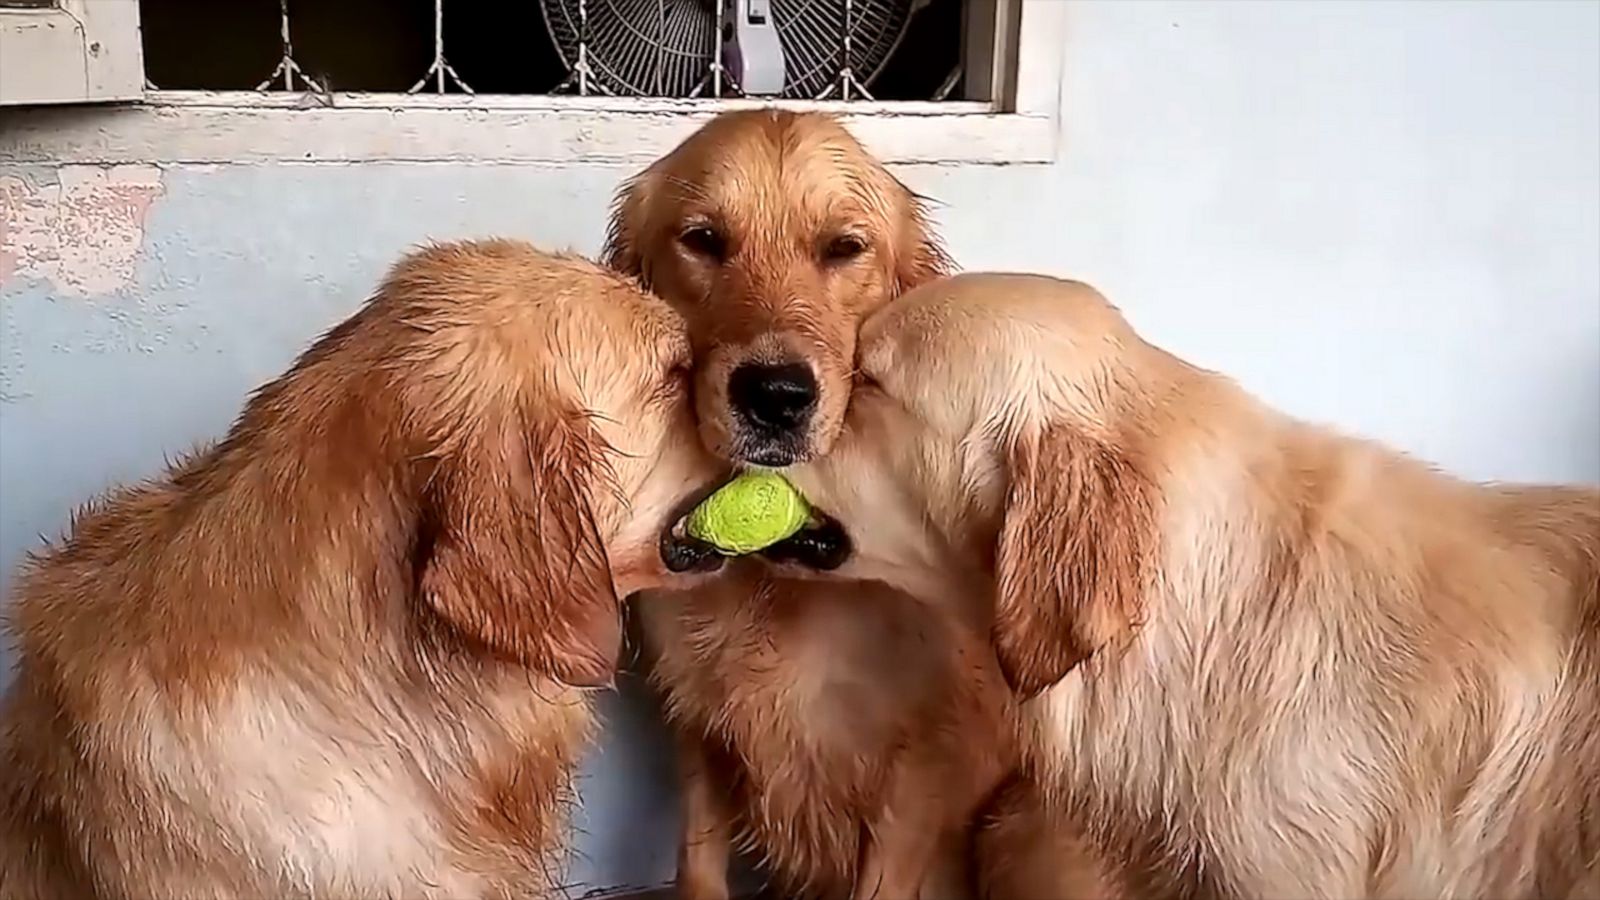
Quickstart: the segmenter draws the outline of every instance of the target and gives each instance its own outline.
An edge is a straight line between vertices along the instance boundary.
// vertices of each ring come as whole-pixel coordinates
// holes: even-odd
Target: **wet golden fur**
[[[687,596],[640,607],[684,773],[685,826],[677,884],[686,898],[725,898],[731,845],[746,843],[788,890],[826,896],[913,898],[926,879],[926,897],[960,894],[967,822],[1007,765],[1006,692],[984,634],[929,616],[911,599],[878,586],[813,584],[774,577],[753,561]],[[827,452],[849,397],[857,329],[861,318],[949,267],[914,197],[828,116],[760,110],[720,116],[623,188],[606,255],[613,265],[638,276],[686,315],[695,347],[697,408],[702,438],[720,456],[739,459],[751,448],[728,409],[726,382],[734,365],[799,355],[819,374],[819,408],[798,457]],[[686,233],[712,227],[724,252],[708,254],[705,238]],[[860,251],[841,256],[837,242],[848,236]]]
[[[1225,378],[1189,365],[1138,339],[1115,309],[1086,286],[1035,276],[965,275],[915,291],[863,328],[862,375],[845,432],[828,458],[793,474],[813,500],[854,523],[860,557],[841,574],[883,578],[937,604],[963,604],[993,588],[993,639],[1009,679],[1023,699],[1023,749],[1055,812],[1072,812],[1143,897],[1579,898],[1600,896],[1600,489],[1589,487],[1482,485],[1463,482],[1376,444],[1337,435],[1269,410]]]
[[[21,660],[0,721],[0,893],[8,900],[176,897],[528,897],[552,892],[565,836],[568,783],[592,730],[586,686],[609,683],[620,637],[618,594],[665,583],[655,539],[683,490],[717,471],[695,443],[687,390],[688,344],[678,316],[622,279],[578,259],[549,256],[512,241],[433,246],[401,261],[368,304],[251,399],[227,438],[141,485],[117,490],[78,514],[65,541],[32,558],[17,582],[9,623]]]
[[[796,359],[810,364],[818,378],[818,409],[797,459],[825,452],[838,430],[848,399],[860,320],[906,290],[944,274],[952,267],[926,220],[922,203],[861,147],[843,127],[826,115],[763,109],[720,115],[621,188],[611,222],[603,260],[634,277],[674,305],[689,321],[695,356],[696,405],[703,442],[719,457],[740,458],[751,442],[728,407],[727,385],[731,371],[742,363]]]

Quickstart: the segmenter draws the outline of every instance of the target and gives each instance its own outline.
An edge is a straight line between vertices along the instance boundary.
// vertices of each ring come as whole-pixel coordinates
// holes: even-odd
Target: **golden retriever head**
[[[660,559],[657,539],[693,487],[716,477],[720,466],[696,441],[689,392],[690,347],[680,316],[624,279],[579,259],[546,255],[518,242],[490,241],[433,247],[410,256],[393,270],[368,308],[312,352],[335,360],[340,344],[358,343],[383,387],[366,393],[389,398],[409,476],[416,513],[412,551],[420,600],[453,635],[572,685],[609,682],[621,640],[619,597],[672,579]]]
[[[713,452],[732,462],[782,467],[826,452],[837,434],[849,398],[858,327],[863,318],[906,290],[944,274],[951,265],[928,226],[920,201],[864,150],[839,123],[822,114],[765,109],[727,113],[718,117],[621,188],[603,257],[615,269],[635,276],[687,316],[696,356],[696,402],[702,439]]]
[[[855,556],[838,574],[886,580],[924,598],[974,584],[994,587],[994,640],[1007,677],[1023,695],[1043,690],[1088,656],[1128,635],[1141,617],[1141,601],[1154,550],[1153,492],[1142,451],[1154,412],[1150,398],[1171,360],[1138,339],[1113,307],[1087,286],[1040,276],[968,274],[923,286],[870,320],[862,330],[861,378],[843,434],[828,457],[792,470],[796,482],[820,508],[844,521]]]

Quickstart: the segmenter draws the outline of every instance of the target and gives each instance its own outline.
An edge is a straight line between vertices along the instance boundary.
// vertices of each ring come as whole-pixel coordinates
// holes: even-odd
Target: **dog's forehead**
[[[630,285],[619,284],[602,293],[582,293],[564,298],[544,326],[544,333],[555,340],[554,348],[558,355],[594,355],[611,360],[619,370],[655,372],[686,360],[690,351],[685,321],[664,302]]]
[[[900,394],[930,383],[948,390],[1023,391],[1054,372],[1090,366],[1114,350],[1113,334],[1122,322],[1114,310],[1087,286],[1050,278],[980,273],[959,275],[917,288],[869,320],[862,330],[859,359],[862,371]]]
[[[867,325],[866,333],[885,332],[904,343],[948,347],[954,342],[978,349],[1040,349],[1047,345],[1091,344],[1122,336],[1127,327],[1119,312],[1090,286],[1046,276],[978,272],[959,274],[915,289]]]
[[[688,358],[689,344],[686,324],[682,317],[664,302],[641,293],[632,293],[625,302],[604,304],[609,332],[615,335],[628,335],[632,343],[640,345],[636,350],[646,352],[657,364],[676,364]]]
[[[978,349],[997,336],[982,320],[981,311],[973,304],[964,302],[961,296],[943,291],[938,284],[919,288],[891,305],[867,322],[861,333],[861,354],[863,367],[867,370],[914,367],[934,363],[955,353]]]
[[[667,187],[681,202],[754,223],[795,214],[814,221],[841,218],[862,218],[872,215],[879,190],[871,183],[875,165],[855,141],[840,129],[820,130],[794,127],[778,130],[747,128],[738,130],[713,147],[697,148],[668,169]]]
[[[935,433],[958,434],[970,431],[981,407],[997,392],[1011,393],[1012,389],[996,372],[1004,368],[1004,360],[984,347],[981,332],[940,314],[948,310],[925,307],[897,309],[894,315],[874,319],[874,328],[863,334],[858,357],[859,367],[891,400],[892,405],[908,412]]]

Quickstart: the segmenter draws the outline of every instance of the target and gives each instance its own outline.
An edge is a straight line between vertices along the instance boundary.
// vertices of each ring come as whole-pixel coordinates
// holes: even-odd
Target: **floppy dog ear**
[[[950,274],[955,267],[931,223],[925,200],[911,191],[896,179],[893,184],[902,195],[904,204],[904,232],[896,249],[894,291],[897,296],[925,283],[933,281]]]
[[[1101,649],[1130,635],[1140,622],[1155,543],[1150,489],[1144,478],[1119,450],[1055,427],[1032,440],[1019,442],[1012,455],[1010,492],[996,559],[997,587],[994,641],[1004,673],[1015,691],[1026,698],[1044,690]]]
[[[484,447],[457,448],[441,460],[426,490],[418,545],[419,585],[423,600],[459,637],[572,686],[601,686],[611,682],[622,639],[622,622],[607,558],[588,498],[596,468],[594,454],[569,432],[561,429],[548,439],[529,443],[529,431],[506,427],[488,438]]]
[[[649,168],[620,185],[613,200],[606,238],[601,254],[602,263],[610,269],[636,278],[648,288],[650,274],[646,269],[643,243],[648,227],[648,197],[654,193],[657,179]]]

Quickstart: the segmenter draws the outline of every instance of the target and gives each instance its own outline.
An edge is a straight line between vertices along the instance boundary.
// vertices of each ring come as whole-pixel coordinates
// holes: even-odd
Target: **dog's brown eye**
[[[835,263],[847,262],[858,257],[867,250],[867,242],[857,235],[839,235],[829,240],[823,247],[823,257],[826,262]]]
[[[726,241],[720,233],[709,226],[696,225],[685,229],[679,236],[679,242],[692,253],[720,262],[726,259]]]

